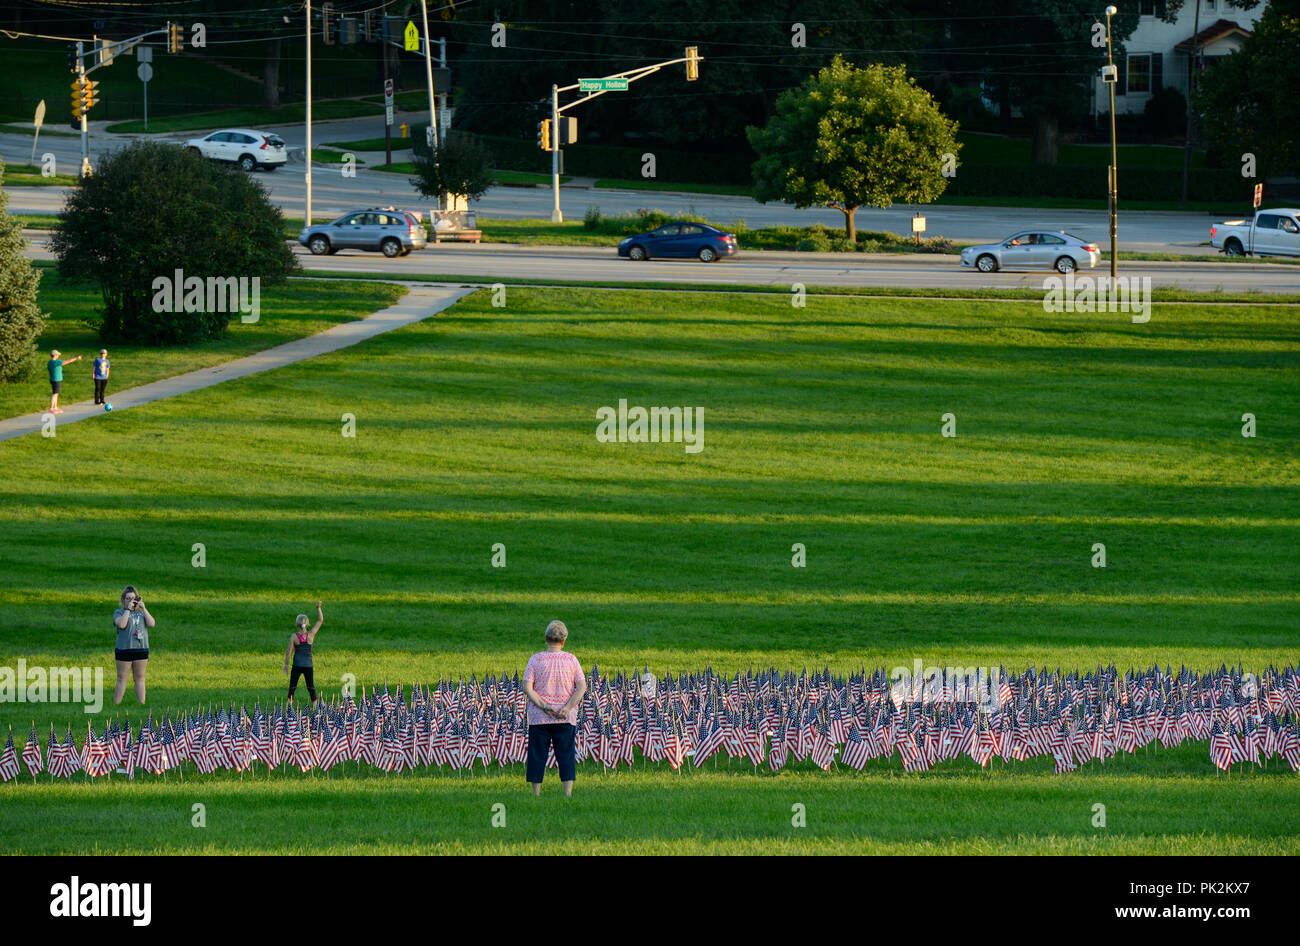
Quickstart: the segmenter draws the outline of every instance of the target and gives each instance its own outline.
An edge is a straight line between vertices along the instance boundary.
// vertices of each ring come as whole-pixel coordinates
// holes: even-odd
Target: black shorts
[[[51,386],[52,394],[60,394],[62,382],[60,381],[50,381]]]
[[[147,660],[149,656],[149,652],[147,648],[141,648],[137,649],[115,649],[115,660],[120,661],[129,662],[139,660]]]

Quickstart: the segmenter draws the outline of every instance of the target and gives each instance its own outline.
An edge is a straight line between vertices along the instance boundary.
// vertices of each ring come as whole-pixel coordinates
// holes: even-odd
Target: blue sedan
[[[657,229],[623,239],[618,246],[618,255],[636,261],[646,260],[652,258],[685,258],[694,257],[704,262],[712,262],[720,258],[734,255],[737,250],[736,235],[704,224],[685,221],[667,223]]]

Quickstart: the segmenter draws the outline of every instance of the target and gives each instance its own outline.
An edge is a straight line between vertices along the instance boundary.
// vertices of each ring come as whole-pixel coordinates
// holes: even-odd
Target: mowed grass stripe
[[[874,763],[864,773],[787,770],[775,776],[736,762],[698,769],[603,772],[584,766],[574,798],[562,799],[553,789],[536,800],[525,795],[521,766],[462,774],[385,775],[373,770],[308,774],[217,775],[200,778],[60,784],[13,784],[0,815],[0,842],[6,849],[42,853],[215,853],[282,854],[428,853],[713,854],[854,853],[1295,854],[1300,846],[1294,827],[1294,777],[1279,772],[1205,779],[1179,774],[1180,752],[1109,761],[1105,766],[1059,778],[1035,763],[979,770],[973,763],[953,763],[920,779]],[[191,827],[192,805],[205,805],[206,828]],[[1106,828],[1092,827],[1093,805],[1106,804]],[[808,827],[792,826],[792,805],[803,804]],[[506,826],[492,828],[493,805],[505,804]]]

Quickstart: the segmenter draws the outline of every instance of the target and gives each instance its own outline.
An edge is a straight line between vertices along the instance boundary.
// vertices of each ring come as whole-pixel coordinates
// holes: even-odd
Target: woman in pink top
[[[564,622],[556,620],[548,624],[545,631],[546,650],[533,655],[526,665],[522,688],[528,701],[527,714],[529,737],[525,779],[533,785],[533,795],[539,795],[549,751],[553,746],[565,796],[571,795],[576,773],[575,745],[577,708],[586,691],[585,677],[577,658],[563,650],[568,633]]]

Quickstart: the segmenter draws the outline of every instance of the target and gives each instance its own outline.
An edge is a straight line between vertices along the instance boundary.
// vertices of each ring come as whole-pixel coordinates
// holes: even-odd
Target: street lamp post
[[[306,146],[305,151],[305,198],[304,225],[309,228],[312,223],[312,73],[311,69],[312,55],[312,25],[310,0],[305,1],[306,39],[306,78],[305,127]]]
[[[1113,286],[1117,273],[1117,155],[1115,97],[1115,88],[1117,81],[1117,73],[1113,60],[1111,18],[1118,12],[1116,7],[1112,5],[1105,9],[1107,26],[1106,35],[1108,65],[1104,75],[1109,88],[1110,128],[1112,160],[1108,171],[1110,257],[1110,274]]]

